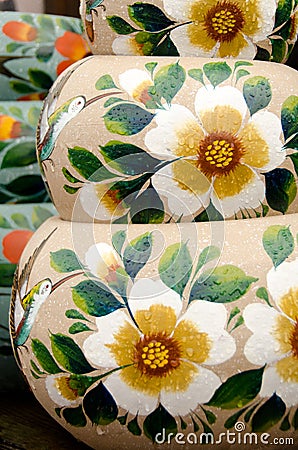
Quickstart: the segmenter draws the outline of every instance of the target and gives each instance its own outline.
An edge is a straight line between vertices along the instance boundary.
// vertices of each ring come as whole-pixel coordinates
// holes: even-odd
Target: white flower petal
[[[157,397],[147,395],[139,391],[133,389],[124,382],[122,381],[121,376],[119,372],[115,372],[108,377],[104,383],[106,387],[111,393],[115,400],[118,405],[133,414],[147,415],[151,412],[157,407],[158,401]]]
[[[96,323],[99,331],[91,335],[83,342],[83,353],[90,362],[97,367],[104,368],[110,368],[117,367],[117,363],[112,353],[106,345],[115,342],[114,335],[117,334],[126,321],[130,321],[125,310],[120,309],[102,317],[96,318]]]
[[[115,266],[120,264],[120,260],[115,250],[109,245],[105,243],[98,243],[91,246],[86,253],[85,258],[85,263],[88,268],[92,273],[100,278],[109,273],[109,268],[115,268]]]
[[[211,398],[216,390],[221,384],[219,377],[210,370],[202,367],[198,367],[198,372],[189,386],[184,392],[168,392],[164,390],[161,393],[161,403],[171,414],[176,416],[180,415],[182,416],[188,414],[191,410],[195,410],[198,404],[202,404],[208,402]]]
[[[258,303],[254,303],[256,304],[251,304],[246,307],[243,312],[243,316],[245,323],[246,327],[254,333],[261,334],[265,331],[270,332],[276,324],[276,321],[279,314],[275,309],[264,304]]]
[[[240,209],[249,209],[258,208],[264,200],[265,196],[265,184],[259,177],[255,172],[253,177],[250,181],[240,193],[234,196],[226,197],[222,199],[219,199],[215,191],[212,192],[211,197],[212,202],[215,207],[219,212],[220,210],[225,217],[231,217],[235,215]]]
[[[272,335],[264,331],[263,333],[255,334],[250,337],[247,341],[244,348],[244,353],[248,361],[256,365],[263,365],[267,363],[271,363],[280,359],[280,354],[277,350],[279,349],[279,343],[274,339]]]
[[[277,7],[276,0],[258,0],[258,10],[262,18],[261,21],[262,25],[258,31],[253,35],[254,42],[258,42],[263,40],[267,38],[272,31],[274,27],[274,20]]]
[[[213,85],[207,85],[199,89],[196,95],[195,102],[195,110],[199,117],[203,113],[207,111],[213,110],[217,106],[228,106],[236,110],[241,114],[242,118],[244,118],[248,111],[246,103],[242,94],[239,90],[235,88],[230,86],[218,87],[213,88]]]
[[[278,374],[274,367],[270,367],[265,369],[263,376],[262,382],[262,386],[260,392],[260,397],[270,397],[275,393],[282,398],[288,408],[298,404],[298,388],[297,383],[291,382],[287,382],[281,379]]]
[[[180,27],[175,28],[171,33],[171,38],[176,47],[178,51],[180,56],[184,57],[191,56],[210,58],[215,56],[216,47],[216,43],[214,40],[214,47],[209,51],[205,51],[200,45],[192,44],[190,39],[188,30],[189,26],[185,25]]]
[[[165,284],[160,281],[155,281],[145,278],[144,279],[140,279],[135,282],[131,290],[129,295],[129,299],[128,303],[133,315],[139,310],[148,310],[151,305],[160,304],[165,306],[170,307],[175,311],[177,318],[180,313],[182,306],[181,300],[179,295],[174,291],[168,288]]]
[[[272,268],[267,275],[267,285],[270,293],[278,306],[281,298],[289,292],[291,288],[296,290],[298,287],[298,258],[293,261],[289,262],[285,261],[276,268]]]
[[[179,182],[174,176],[171,165],[168,165],[156,173],[151,180],[154,187],[162,198],[166,198],[170,214],[175,216],[178,218],[183,217],[183,221],[186,217],[190,217],[189,221],[193,220],[193,214],[199,211],[203,207],[201,206],[208,207],[210,196],[210,189],[203,194],[199,195],[192,191],[191,188],[187,189],[181,189]],[[194,172],[193,177],[198,178],[198,183],[202,176],[193,165],[188,168]]]
[[[46,377],[46,381],[45,382],[46,388],[50,397],[55,403],[57,405],[61,407],[73,406],[78,404],[80,400],[80,398],[79,397],[74,400],[70,400],[64,397],[58,389],[56,382],[57,378],[69,378],[69,375],[62,374],[59,374],[55,375],[50,375]]]
[[[119,75],[119,82],[122,88],[126,91],[127,91],[130,96],[133,96],[133,94],[135,90],[138,86],[144,82],[150,82],[152,85],[152,81],[149,74],[146,71],[138,69],[130,69],[126,71]]]
[[[282,133],[281,121],[276,115],[270,112],[266,111],[259,111],[253,115],[251,119],[252,122],[258,131],[259,134],[269,146],[269,162],[259,170],[264,171],[268,171],[272,170],[278,166],[282,164],[286,156],[286,152],[282,148],[283,144],[280,138]]]
[[[130,36],[119,36],[113,41],[112,46],[113,53],[116,55],[129,55],[133,56],[136,55],[142,55],[142,53],[138,48],[136,44],[134,44],[134,38]]]
[[[189,13],[191,6],[192,5],[194,1],[192,0],[179,0],[177,3],[177,0],[163,0],[164,8],[165,12],[169,15],[170,15],[178,21],[186,21],[189,17]]]
[[[232,336],[224,330],[227,319],[227,312],[224,305],[205,301],[193,301],[188,309],[180,320],[187,320],[193,322],[198,328],[200,332],[205,332],[212,341],[212,346],[208,358],[209,359],[203,363],[208,365],[219,364],[232,357],[235,352],[236,348],[235,342]]]
[[[188,126],[191,129],[198,126],[198,122],[196,118],[189,109],[181,105],[173,104],[169,110],[162,110],[157,113],[155,119],[157,126],[156,128],[150,130],[145,137],[145,144],[150,151],[152,153],[162,157],[168,156],[175,157],[175,151],[178,145],[179,137],[178,132]]]

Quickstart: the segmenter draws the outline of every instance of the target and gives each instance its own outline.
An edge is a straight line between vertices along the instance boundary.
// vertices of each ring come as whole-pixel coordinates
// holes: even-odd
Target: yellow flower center
[[[152,99],[149,94],[148,92],[148,88],[153,85],[152,84],[149,80],[145,80],[136,87],[133,92],[133,95],[132,95],[135,100],[140,102],[146,105],[146,103]]]
[[[72,401],[76,400],[78,396],[78,390],[71,386],[71,381],[70,377],[66,377],[62,376],[57,378],[56,377],[55,384],[57,389],[66,400]]]
[[[223,0],[216,3],[207,13],[205,17],[204,26],[209,36],[216,41],[231,41],[235,36],[243,27],[245,23],[243,13],[238,4],[227,0]]]
[[[163,333],[160,333],[152,335],[144,335],[135,346],[135,361],[139,370],[144,374],[154,377],[154,376],[161,377],[168,374],[180,365],[181,351],[177,341]]]
[[[198,161],[200,169],[207,177],[217,176],[228,173],[236,167],[239,163],[241,158],[244,154],[244,150],[242,147],[241,141],[232,134],[225,132],[215,132],[206,136],[200,143],[198,155]]]

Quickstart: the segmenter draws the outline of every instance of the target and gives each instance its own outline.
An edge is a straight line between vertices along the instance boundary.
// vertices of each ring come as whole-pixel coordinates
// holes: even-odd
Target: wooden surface
[[[33,395],[30,392],[18,393],[11,397],[11,393],[0,393],[0,450],[90,450],[90,447],[80,443],[75,439],[47,414],[45,410],[40,406]]]
[[[55,14],[65,15],[77,17],[79,16],[79,0],[46,0],[45,3],[45,11],[46,13]]]

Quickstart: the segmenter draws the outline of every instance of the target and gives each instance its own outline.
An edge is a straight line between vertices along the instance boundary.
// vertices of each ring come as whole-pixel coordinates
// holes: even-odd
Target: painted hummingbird
[[[18,268],[16,270],[13,283],[10,313],[10,323],[11,337],[17,362],[19,363],[19,359],[15,349],[25,345],[30,335],[34,323],[41,307],[55,290],[64,283],[74,277],[83,274],[83,271],[73,273],[67,276],[53,284],[49,278],[46,278],[37,283],[28,291],[28,287],[32,268],[38,256],[42,251],[46,243],[56,230],[56,227],[32,254],[29,258],[20,274]]]

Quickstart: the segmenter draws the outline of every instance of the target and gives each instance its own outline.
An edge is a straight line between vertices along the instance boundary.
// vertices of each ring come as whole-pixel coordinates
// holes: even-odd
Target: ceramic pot
[[[298,130],[297,72],[285,65],[256,61],[231,60],[225,61],[200,58],[156,58],[92,56],[77,63],[60,76],[47,97],[38,128],[38,155],[41,168],[53,201],[61,217],[66,220],[107,223],[111,222],[156,223],[181,221],[185,222],[224,219],[257,217],[297,211],[297,197],[296,174],[298,164],[296,134]]]
[[[11,333],[17,359],[34,394],[50,415],[75,436],[95,449],[119,449],[119,438],[123,449],[151,449],[157,443],[162,448],[192,448],[193,444],[206,443],[225,450],[228,444],[240,450],[249,442],[255,450],[273,442],[278,450],[294,443],[298,412],[297,343],[298,250],[297,246],[298,216],[294,214],[258,219],[205,223],[111,225],[71,222],[51,217],[34,235],[22,255],[15,280],[11,306]]]
[[[189,56],[254,59],[259,59],[268,61],[285,62],[291,51],[297,35],[296,17],[296,7],[291,0],[286,0],[281,3],[274,0],[223,1],[213,0],[207,2],[200,0],[152,0],[148,2],[132,2],[124,0],[117,1],[111,0],[81,0],[81,15],[85,28],[86,37],[94,54],[138,55],[155,56]]]

